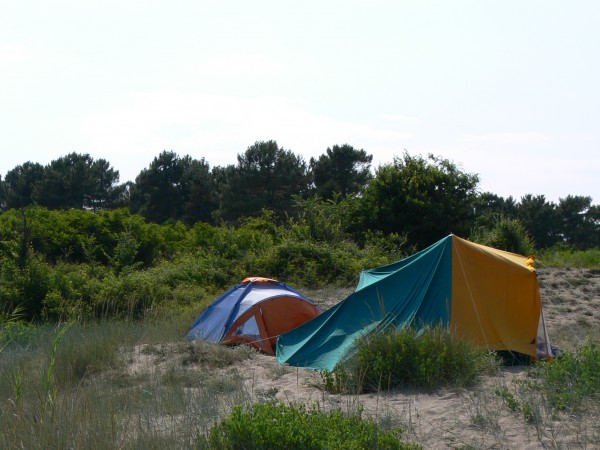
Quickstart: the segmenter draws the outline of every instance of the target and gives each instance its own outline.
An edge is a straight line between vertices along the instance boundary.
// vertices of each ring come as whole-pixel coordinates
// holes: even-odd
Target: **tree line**
[[[332,146],[322,156],[307,161],[271,141],[255,143],[237,157],[237,164],[211,168],[207,162],[164,150],[131,182],[119,184],[117,171],[106,161],[72,153],[43,166],[29,162],[10,170],[0,184],[0,318],[19,310],[28,321],[89,320],[114,317],[132,319],[189,307],[200,307],[225,288],[249,275],[269,276],[300,286],[351,285],[361,270],[395,261],[431,244],[450,233],[502,249],[524,254],[548,248],[593,250],[600,247],[600,210],[587,196],[567,196],[555,204],[540,196],[526,195],[518,201],[478,190],[479,176],[462,171],[451,161],[437,156],[412,156],[405,152],[390,163],[371,169],[372,155],[348,145]]]
[[[52,210],[80,209],[94,211],[110,211],[124,208],[154,224],[177,223],[192,226],[197,223],[238,225],[249,218],[260,216],[264,210],[272,211],[274,220],[281,223],[290,217],[303,217],[308,221],[316,208],[340,211],[339,227],[358,243],[364,243],[373,233],[384,236],[405,235],[414,248],[423,248],[451,232],[463,236],[485,236],[486,232],[508,221],[524,230],[533,245],[540,250],[561,244],[576,249],[600,248],[600,209],[589,196],[568,196],[555,203],[547,200],[544,195],[527,195],[518,200],[480,191],[478,175],[464,172],[449,160],[431,155],[427,157],[412,156],[405,152],[390,163],[372,169],[372,154],[347,144],[328,147],[323,155],[308,161],[272,141],[258,141],[237,156],[237,163],[223,167],[211,167],[206,160],[179,155],[172,151],[163,151],[131,182],[119,183],[119,173],[104,159],[95,160],[88,154],[71,153],[43,165],[29,161],[8,171],[0,183],[0,210],[4,212],[36,205]]]

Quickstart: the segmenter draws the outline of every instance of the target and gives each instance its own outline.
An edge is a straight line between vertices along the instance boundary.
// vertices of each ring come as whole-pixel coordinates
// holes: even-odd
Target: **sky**
[[[600,204],[600,2],[572,0],[438,1],[419,0],[371,1],[306,0],[302,2],[229,0],[0,0],[0,176],[28,161],[45,165],[72,152],[107,160],[120,174],[120,182],[131,181],[164,150],[205,160],[213,167],[236,164],[237,156],[257,141],[276,140],[279,146],[306,158],[317,157],[334,145],[349,144],[373,156],[373,169],[407,153],[413,156],[431,154],[453,161],[462,171],[480,175],[479,190],[518,200],[525,194],[542,195],[554,203],[569,195],[592,196],[594,204]]]

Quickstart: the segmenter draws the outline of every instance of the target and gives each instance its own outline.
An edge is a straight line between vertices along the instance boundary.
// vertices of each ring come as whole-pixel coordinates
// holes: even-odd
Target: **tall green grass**
[[[600,270],[600,249],[578,250],[567,249],[559,247],[556,247],[541,251],[538,256],[541,265],[548,267],[559,268],[583,268],[596,270]]]
[[[553,409],[563,411],[571,411],[579,409],[590,402],[600,402],[600,345],[593,342],[588,342],[573,352],[567,352],[560,358],[549,364],[538,364],[531,372],[527,385],[547,397],[549,402]]]
[[[506,408],[526,425],[527,429],[533,430],[538,441],[552,448],[597,448],[600,444],[600,428],[598,428],[598,417],[600,417],[600,347],[590,340],[573,352],[565,352],[564,356],[551,362],[539,362],[527,370],[525,378],[516,378],[510,383],[495,387],[494,391],[499,404],[489,397],[488,402],[494,415],[498,415],[500,406]]]
[[[149,321],[113,322],[91,324],[73,324],[68,327],[37,326],[27,337],[11,341],[0,354],[0,449],[42,448],[73,448],[82,449],[111,448],[140,449],[168,448],[181,449],[193,448],[205,440],[212,425],[237,405],[249,402],[251,397],[240,374],[229,368],[235,363],[252,355],[249,349],[204,344],[200,346],[182,340],[182,327],[179,321],[157,323]],[[148,357],[149,365],[138,370],[131,369],[136,359]]]
[[[496,372],[499,366],[499,361],[496,355],[457,337],[447,329],[442,327],[429,327],[419,330],[409,327],[400,328],[392,328],[380,334],[370,334],[360,340],[356,355],[336,368],[333,373],[324,373],[325,388],[330,391],[373,392],[411,386],[430,388],[444,386],[464,387],[475,381],[479,376]]]

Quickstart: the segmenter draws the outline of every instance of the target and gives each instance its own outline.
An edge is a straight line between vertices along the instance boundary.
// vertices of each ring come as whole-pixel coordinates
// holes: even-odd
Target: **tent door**
[[[238,319],[224,337],[223,342],[233,344],[249,344],[262,351],[271,355],[275,355],[274,350],[271,345],[270,341],[262,315],[262,310],[259,308],[251,308]]]

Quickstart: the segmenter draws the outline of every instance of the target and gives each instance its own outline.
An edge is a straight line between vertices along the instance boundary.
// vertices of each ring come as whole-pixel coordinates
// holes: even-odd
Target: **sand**
[[[590,414],[576,417],[552,417],[544,412],[543,405],[539,405],[542,419],[534,423],[528,422],[521,411],[512,411],[494,391],[505,386],[514,390],[519,381],[527,378],[527,367],[505,367],[495,376],[485,378],[468,389],[446,389],[430,390],[406,389],[375,394],[351,395],[334,395],[323,391],[321,375],[317,372],[277,364],[275,357],[257,353],[228,370],[237,370],[244,378],[247,389],[255,399],[276,399],[285,403],[300,402],[325,408],[340,408],[346,411],[359,411],[388,425],[399,425],[405,430],[404,439],[420,443],[426,449],[464,448],[531,449],[558,448],[600,448],[600,418],[596,413],[600,409],[595,407]],[[600,271],[552,269],[541,268],[538,273],[547,326],[552,342],[566,350],[573,350],[590,335],[598,342],[600,334]],[[349,289],[315,290],[307,294],[326,309],[350,293]],[[141,365],[139,359],[131,367],[148,367],[154,363],[150,359]],[[151,359],[151,355],[138,352],[140,358]]]

